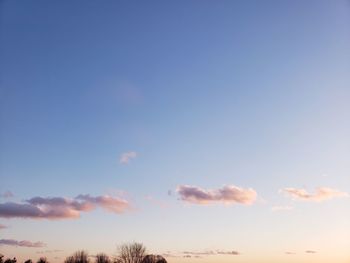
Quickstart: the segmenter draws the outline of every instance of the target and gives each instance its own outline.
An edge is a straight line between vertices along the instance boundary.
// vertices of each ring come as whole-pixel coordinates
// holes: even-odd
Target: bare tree
[[[87,252],[82,250],[76,252],[71,256],[67,257],[64,262],[67,263],[88,263],[90,262],[88,257],[89,257]]]
[[[4,263],[16,263],[17,261],[17,260],[15,257],[12,259],[9,258],[4,261]]]
[[[103,253],[98,253],[96,256],[96,258],[95,263],[111,263],[111,261],[107,255]]]
[[[141,243],[135,243],[124,244],[118,247],[118,254],[116,260],[117,263],[141,263],[146,254],[146,250],[145,246]]]
[[[3,263],[3,259],[4,255],[0,254],[0,263]]]
[[[74,257],[73,256],[69,256],[65,259],[64,263],[74,263]]]

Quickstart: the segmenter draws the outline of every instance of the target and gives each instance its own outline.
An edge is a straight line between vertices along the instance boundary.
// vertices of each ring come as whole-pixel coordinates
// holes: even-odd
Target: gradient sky
[[[143,242],[151,253],[165,254],[169,263],[196,262],[319,262],[350,263],[350,1],[42,1],[2,0],[0,7],[0,252],[7,257],[17,256],[20,260],[46,255],[52,263],[63,261],[66,256],[79,249],[87,249],[92,255],[100,251],[114,255],[118,244],[133,241]],[[36,215],[27,216],[24,207],[38,211]],[[56,197],[65,204],[55,205],[50,197]],[[42,197],[43,205],[33,201],[33,197]]]

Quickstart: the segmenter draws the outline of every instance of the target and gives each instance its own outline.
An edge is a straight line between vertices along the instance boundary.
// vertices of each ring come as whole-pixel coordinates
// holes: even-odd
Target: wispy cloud
[[[294,209],[293,206],[289,206],[287,205],[285,206],[275,206],[271,207],[271,210],[274,211],[289,211]]]
[[[8,226],[1,224],[0,225],[0,229],[4,229],[8,228]]]
[[[19,241],[11,239],[0,239],[0,245],[16,246],[25,247],[37,248],[41,247],[45,247],[46,245],[45,243],[41,242],[33,242],[25,240]]]
[[[48,250],[36,251],[37,254],[45,254],[56,253],[63,252],[63,250],[60,250],[56,249],[54,250]]]
[[[131,160],[132,159],[136,158],[137,157],[137,153],[133,151],[128,152],[122,153],[119,160],[121,164],[128,164]]]
[[[290,255],[295,255],[296,253],[295,252],[291,252],[287,251],[286,253],[285,251],[285,254]]]
[[[289,188],[285,188],[281,190],[280,191],[286,194],[292,198],[292,199],[306,201],[322,202],[323,201],[335,198],[344,197],[348,197],[349,195],[348,193],[340,191],[335,189],[325,187],[321,187],[316,189],[315,193],[310,193],[303,189]]]
[[[306,250],[305,253],[311,254],[318,253],[316,251],[312,250]]]
[[[101,207],[106,210],[111,212],[118,213],[122,213],[129,208],[129,204],[126,200],[106,195],[102,196],[93,197],[89,195],[80,195],[76,197],[76,200],[79,200],[88,204],[90,204]]]
[[[220,249],[222,250],[210,250],[196,251],[192,251],[188,250],[180,252],[176,252],[166,251],[168,252],[162,254],[163,256],[168,257],[175,257],[194,258],[201,258],[209,256],[221,256],[219,255],[233,256],[240,255],[241,253],[237,251],[233,250],[224,250]]]
[[[162,253],[161,255],[166,258],[173,258],[180,257],[174,254],[169,251],[169,252]]]
[[[25,201],[24,203],[13,203],[15,202],[0,203],[0,217],[7,218],[30,218],[39,219],[43,218],[50,219],[60,219],[79,218],[82,211],[83,212],[88,212],[100,207],[111,212],[118,213],[122,213],[130,208],[128,201],[120,198],[108,196],[109,195],[93,197],[89,195],[79,195],[73,199],[61,197],[50,197],[46,198],[40,197],[35,197]]]
[[[196,255],[201,256],[206,255],[204,256],[213,255],[217,254],[213,251],[203,251],[199,252],[189,251],[184,251],[183,254],[186,255],[190,255],[194,256]]]
[[[185,251],[181,253],[186,256],[187,255],[194,256],[192,257],[199,256],[199,257],[206,256],[224,255],[229,255],[236,256],[234,255],[239,255],[241,254],[237,251],[233,250],[227,250],[229,251],[223,250],[216,250],[218,251],[211,250],[208,250],[204,251]]]
[[[236,251],[217,251],[217,254],[222,255],[240,255],[240,253]]]
[[[249,205],[255,202],[257,195],[256,191],[251,188],[244,189],[233,185],[228,185],[218,189],[211,190],[207,190],[194,186],[185,185],[181,185],[177,187],[177,191],[180,196],[180,199],[186,202],[202,205],[214,203],[233,204],[238,204]]]

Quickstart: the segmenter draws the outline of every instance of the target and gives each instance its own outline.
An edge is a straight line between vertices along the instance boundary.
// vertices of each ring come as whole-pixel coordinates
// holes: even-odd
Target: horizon
[[[32,1],[4,0],[0,3],[0,253],[7,258],[16,257],[20,262],[45,256],[52,263],[59,263],[76,251],[83,249],[94,255],[101,252],[114,256],[119,245],[131,242],[142,242],[149,253],[163,255],[169,263],[221,262],[350,263],[350,257],[350,40],[350,2],[345,0],[327,1],[99,1]]]

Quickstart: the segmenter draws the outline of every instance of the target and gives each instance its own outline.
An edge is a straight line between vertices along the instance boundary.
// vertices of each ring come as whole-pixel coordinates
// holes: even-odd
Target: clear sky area
[[[101,251],[113,256],[118,245],[127,242],[142,242],[151,253],[164,255],[169,263],[317,263],[350,263],[350,2],[345,0],[227,1],[184,0],[176,1],[93,1],[1,0],[0,5],[0,253],[8,257],[16,257],[20,261],[46,256],[51,263],[60,263],[75,250],[86,249],[92,256]]]

